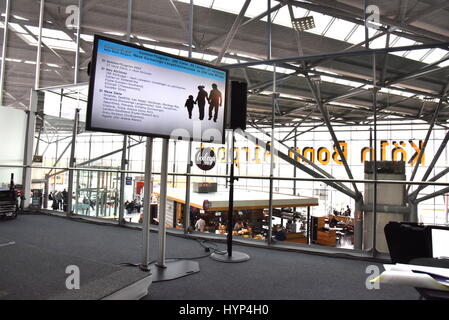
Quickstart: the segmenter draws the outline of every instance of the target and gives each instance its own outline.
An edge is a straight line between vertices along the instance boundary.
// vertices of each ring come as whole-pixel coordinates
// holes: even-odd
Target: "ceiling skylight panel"
[[[126,35],[124,34],[126,33],[122,32],[107,31],[102,33],[115,36],[123,37]]]
[[[156,46],[156,50],[160,51],[174,55],[179,55],[180,50],[178,49],[167,48],[167,47]]]
[[[344,41],[346,37],[351,31],[354,27],[354,23],[350,22],[340,19],[336,19],[336,20],[332,25],[329,30],[326,34],[326,38],[327,37]]]
[[[398,90],[391,88],[381,88],[379,91],[379,92],[387,94],[397,95],[399,96],[410,97],[414,95],[415,94],[405,92],[403,91]]]
[[[316,13],[312,12],[312,14],[310,11],[303,8],[292,6],[294,17],[297,18],[306,17],[308,15],[312,15]]]
[[[42,38],[42,42],[46,45],[52,48],[57,49],[71,51],[76,51],[77,47],[75,42],[71,41],[61,40],[49,38]],[[80,52],[85,52],[81,49],[80,47]]]
[[[313,12],[309,14],[312,16],[313,16],[315,23],[315,28],[313,28],[307,31],[316,34],[321,35],[326,27],[332,19],[332,17],[327,15],[326,15],[319,13]]]
[[[88,42],[93,42],[94,37],[91,35],[84,34],[80,34],[81,39]]]
[[[236,59],[232,58],[226,58],[228,57],[225,58],[221,61],[225,64],[236,64],[239,62]]]
[[[145,41],[158,42],[159,42],[158,40],[151,38],[143,36],[137,36],[137,39]]]
[[[398,37],[397,41],[393,41],[395,42],[390,45],[392,47],[408,46],[416,44],[417,43],[413,40],[402,37]]]
[[[207,61],[211,61],[217,58],[217,56],[215,55],[204,54],[203,58],[202,59]]]
[[[365,30],[364,26],[359,25],[359,27],[355,30],[351,36],[347,41],[348,42],[353,44],[357,44],[362,42],[365,41]],[[373,37],[376,34],[377,30],[369,28],[368,31],[368,36],[369,38]]]
[[[406,58],[411,59],[416,61],[420,61],[431,49],[421,49],[417,50],[412,50],[407,54]]]
[[[249,68],[259,69],[261,70],[265,70],[267,69],[267,65],[252,65],[254,66],[249,66]]]
[[[25,29],[18,24],[14,23],[9,23],[9,28],[15,32],[17,36],[21,38],[23,40],[28,44],[30,45],[37,46],[38,42],[35,38],[28,33]]]
[[[259,15],[263,13],[268,9],[266,1],[255,1],[253,0],[249,5],[245,13],[246,18],[247,17],[251,17],[251,18]],[[272,20],[277,13],[277,11],[271,13],[271,18]],[[276,1],[272,1],[272,7],[276,6],[278,4]],[[244,1],[242,1],[241,7],[237,7],[238,12],[240,12],[240,10],[243,5]],[[262,21],[267,21],[266,17],[265,17],[260,20]],[[226,1],[233,4],[235,0],[231,1]],[[288,14],[288,9],[287,12]]]
[[[23,27],[16,23],[9,23],[8,25],[10,29],[11,29],[15,32],[21,34],[28,34],[28,33]]]
[[[72,41],[72,39],[64,32],[60,30],[49,29],[47,28],[42,28],[42,37],[63,40]],[[33,35],[38,36],[39,34],[39,28],[34,26],[31,26],[27,25],[26,27]]]
[[[225,0],[214,0],[212,8],[214,9],[237,14],[239,13],[245,2],[245,0],[231,0],[233,1]],[[266,1],[262,1],[264,2],[266,7]],[[259,2],[263,2],[261,1],[256,1]]]
[[[287,6],[285,6],[278,10],[277,14],[273,19],[273,23],[287,27],[292,27],[292,25],[289,11]]]
[[[144,47],[151,49],[156,50],[156,46],[154,45],[147,44],[143,44]]]
[[[449,66],[449,59],[445,61],[437,65],[440,67],[444,67]]]
[[[16,15],[13,15],[13,16],[15,19],[25,21],[29,21],[29,19]]]
[[[5,58],[5,61],[12,62],[21,63],[22,61],[21,59],[7,58]]]
[[[386,43],[387,35],[380,36],[382,37],[377,38],[370,42],[370,48],[375,49],[385,48],[386,47]],[[362,28],[364,29],[363,26]]]
[[[180,56],[184,57],[188,57],[188,51],[184,50],[180,50]]]
[[[214,1],[215,0],[194,0],[194,5],[197,6],[210,7]],[[190,4],[190,0],[177,0],[178,2],[182,2]]]
[[[204,55],[203,53],[196,52],[192,52],[192,56],[194,59],[198,59],[202,60]]]
[[[432,63],[436,62],[446,56],[449,52],[449,51],[443,50],[439,48],[435,48],[432,53],[431,53],[424,59],[423,60],[424,63]]]

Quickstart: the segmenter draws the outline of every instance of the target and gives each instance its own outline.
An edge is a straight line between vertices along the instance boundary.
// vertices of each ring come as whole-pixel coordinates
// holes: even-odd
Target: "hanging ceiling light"
[[[315,24],[313,16],[309,16],[301,18],[296,18],[292,20],[292,25],[295,30],[300,31],[304,31],[309,30],[315,28]]]

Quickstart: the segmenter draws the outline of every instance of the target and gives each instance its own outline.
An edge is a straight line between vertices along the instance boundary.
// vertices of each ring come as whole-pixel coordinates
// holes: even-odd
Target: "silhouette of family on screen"
[[[198,86],[198,93],[196,99],[190,94],[186,101],[185,106],[188,110],[189,118],[192,119],[192,113],[195,104],[198,104],[199,118],[200,120],[204,120],[206,100],[209,104],[209,116],[208,120],[212,120],[212,116],[214,122],[217,122],[218,114],[219,107],[222,106],[222,94],[215,83],[212,85],[212,89],[209,94],[207,92],[202,85]]]

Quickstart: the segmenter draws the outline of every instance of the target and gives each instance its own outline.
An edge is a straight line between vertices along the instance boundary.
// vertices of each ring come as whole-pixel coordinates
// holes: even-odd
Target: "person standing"
[[[209,105],[210,103],[209,110],[209,120],[213,119],[212,118],[212,111],[214,111],[213,120],[215,122],[217,122],[218,112],[219,108],[222,104],[222,95],[221,91],[219,91],[216,84],[214,84],[216,83],[212,84],[212,90],[210,91],[209,98]]]
[[[57,198],[57,192],[55,191],[51,193],[53,202],[52,203],[52,209],[54,210],[58,210],[59,206],[59,204]]]
[[[205,221],[201,216],[196,223],[195,226],[195,230],[202,232],[206,231],[205,230],[205,225],[206,225]]]
[[[57,191],[54,197],[55,197],[55,198],[57,202],[57,210],[62,210],[63,204],[63,197],[61,192],[59,191]]]
[[[66,212],[67,212],[68,208],[68,201],[69,201],[68,197],[68,193],[65,188],[62,193],[63,205],[63,211]]]
[[[206,91],[204,90],[204,86],[198,86],[198,90],[199,90],[197,97],[194,103],[196,103],[198,104],[199,114],[199,119],[202,120],[204,119],[204,109],[206,102],[207,99],[208,101],[208,95]]]

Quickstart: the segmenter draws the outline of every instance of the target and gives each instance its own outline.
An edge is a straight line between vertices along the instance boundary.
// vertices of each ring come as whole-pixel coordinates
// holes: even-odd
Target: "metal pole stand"
[[[144,181],[144,185],[143,210],[142,243],[142,261],[139,266],[142,271],[150,272],[149,259],[149,249],[150,215],[150,209],[152,189],[151,183],[152,167],[152,160],[153,138],[147,136],[146,141],[145,171]],[[123,201],[123,199],[120,200]]]
[[[230,172],[229,206],[228,217],[227,240],[227,254],[220,254],[214,252],[210,257],[214,260],[221,262],[230,263],[237,263],[247,261],[251,258],[249,255],[245,253],[237,251],[233,251],[233,245],[232,241],[233,235],[232,236],[233,228],[233,216],[234,186],[234,182],[236,179],[234,175],[234,130],[232,130],[232,139],[231,148],[232,152]]]
[[[161,178],[160,185],[160,195],[159,218],[159,229],[158,233],[159,243],[159,253],[157,262],[150,265],[149,267],[153,276],[153,282],[163,281],[176,279],[196,273],[200,271],[199,264],[198,262],[187,260],[180,260],[166,261],[165,250],[166,252],[166,209],[167,187],[168,158],[169,148],[169,140],[164,138],[162,142]]]

